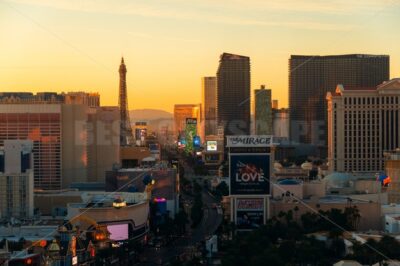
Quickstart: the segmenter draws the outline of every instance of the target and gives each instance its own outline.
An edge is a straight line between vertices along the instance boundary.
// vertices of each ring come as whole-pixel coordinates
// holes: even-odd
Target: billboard
[[[230,163],[230,195],[270,195],[270,155],[261,153],[250,154],[244,153],[243,154],[237,153],[239,154],[230,153],[229,159]]]
[[[199,136],[194,136],[193,140],[193,144],[195,148],[199,148],[201,145],[201,140]]]
[[[112,225],[107,225],[107,230],[109,231],[110,235],[110,239],[115,241],[119,241],[126,240],[129,238],[129,233],[128,224],[116,224]]]
[[[217,151],[217,141],[207,141],[206,144],[207,144],[206,146],[206,150],[209,151]]]
[[[185,151],[188,152],[192,152],[194,147],[193,146],[193,142],[194,138],[197,134],[197,119],[195,118],[186,118],[185,137],[186,142]]]
[[[145,128],[135,128],[135,139],[138,140],[144,141],[147,135],[147,129]]]
[[[237,229],[247,230],[251,229],[255,229],[259,227],[264,224],[264,198],[238,198],[236,201],[236,225]]]

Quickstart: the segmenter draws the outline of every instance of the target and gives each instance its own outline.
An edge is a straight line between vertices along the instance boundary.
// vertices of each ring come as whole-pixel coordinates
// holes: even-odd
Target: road
[[[205,239],[208,236],[212,236],[222,222],[222,212],[217,209],[212,207],[214,204],[219,203],[207,190],[203,189],[202,194],[203,202],[206,207],[204,210],[204,214],[201,223],[195,228],[191,230],[189,234],[157,250],[154,248],[147,248],[142,256],[147,262],[142,262],[136,265],[162,265],[168,262],[173,258],[183,253],[188,251],[189,248],[194,246]],[[193,170],[185,164],[185,176],[190,179],[194,177]]]

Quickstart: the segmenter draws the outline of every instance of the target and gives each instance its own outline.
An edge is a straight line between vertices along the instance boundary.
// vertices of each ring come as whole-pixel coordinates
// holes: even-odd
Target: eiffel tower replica
[[[124,62],[124,58],[122,56],[121,63],[119,69],[120,78],[119,93],[119,98],[120,120],[120,146],[123,147],[129,146],[133,146],[133,135],[129,117],[128,102],[127,91],[126,80],[126,76],[127,70]]]

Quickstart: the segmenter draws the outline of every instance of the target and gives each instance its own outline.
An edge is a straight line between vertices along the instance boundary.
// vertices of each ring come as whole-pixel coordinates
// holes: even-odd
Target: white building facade
[[[345,88],[341,85],[338,85],[335,92],[328,92],[326,98],[328,102],[328,157],[330,170],[342,172],[362,171],[376,172],[384,170],[384,151],[393,150],[400,146],[400,79],[394,79],[385,82],[375,88]]]

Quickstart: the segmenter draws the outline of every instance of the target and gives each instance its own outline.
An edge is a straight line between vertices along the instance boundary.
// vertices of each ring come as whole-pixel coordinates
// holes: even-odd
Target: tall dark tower
[[[389,80],[389,55],[350,54],[348,55],[314,56],[296,55],[292,55],[289,61],[289,98],[290,120],[290,140],[296,142],[318,146],[323,150],[322,157],[326,156],[327,136],[327,106],[326,95],[328,91],[335,91],[337,85],[341,84],[345,87],[375,87],[385,81]]]
[[[220,61],[217,73],[217,91],[216,98],[217,108],[217,118],[218,126],[222,126],[224,129],[224,135],[250,135],[250,58],[246,56],[236,55],[235,54],[223,53],[220,57]]]
[[[127,70],[124,62],[124,58],[122,56],[121,63],[119,70],[120,77],[119,96],[120,119],[120,146],[131,146],[133,143],[133,137],[132,130],[129,117],[128,104],[127,91],[126,80],[126,76]]]

